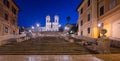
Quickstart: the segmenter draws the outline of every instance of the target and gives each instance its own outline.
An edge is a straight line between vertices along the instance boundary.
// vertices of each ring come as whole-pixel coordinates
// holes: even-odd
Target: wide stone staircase
[[[41,38],[32,39],[25,41],[24,41],[20,43],[15,42],[13,43],[7,44],[0,47],[0,55],[35,55],[33,54],[37,55],[35,54],[39,55],[40,53],[40,55],[44,54],[42,55],[47,54],[88,54],[93,53],[89,51],[82,46],[78,45],[74,43],[71,43],[67,41],[62,38],[56,37],[43,37]]]
[[[97,54],[94,52],[90,51],[85,48],[83,48],[85,47],[75,43],[72,43],[67,41],[62,38],[58,37],[39,37],[34,39],[32,39],[21,42],[17,43],[19,42],[15,42],[3,45],[4,46],[0,46],[0,55],[46,55],[53,54],[57,55],[58,54],[63,55],[67,55],[71,54],[74,55],[89,54]],[[117,54],[115,53],[120,53],[120,49],[118,48],[111,47],[110,49],[111,53]]]

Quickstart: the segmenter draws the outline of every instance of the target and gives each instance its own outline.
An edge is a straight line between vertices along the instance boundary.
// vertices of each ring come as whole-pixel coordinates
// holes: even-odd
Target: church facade
[[[52,22],[51,18],[48,14],[46,17],[46,27],[45,25],[46,31],[59,31],[59,24],[60,26],[59,21],[59,16],[57,15],[54,16],[54,21]]]
[[[59,31],[60,26],[61,27],[59,23],[59,16],[57,15],[54,16],[54,21],[52,21],[50,16],[48,15],[44,18],[46,19],[45,26],[43,27],[40,26],[39,28],[39,26],[37,27],[32,28],[32,30],[31,29],[31,27],[27,29],[29,30],[33,31],[31,32],[39,32],[52,31]]]

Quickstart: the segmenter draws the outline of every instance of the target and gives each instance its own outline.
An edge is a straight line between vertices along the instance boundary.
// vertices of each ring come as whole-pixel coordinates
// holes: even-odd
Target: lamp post
[[[36,26],[37,36],[39,36],[39,32],[40,24],[36,24],[37,28]]]
[[[36,24],[37,28],[36,26],[36,31],[39,32],[39,30],[40,24]]]
[[[37,24],[36,23],[37,27],[41,26],[38,24]]]
[[[34,26],[31,27],[33,31],[35,28]]]
[[[33,26],[31,27],[32,31],[33,33],[35,28],[34,26]]]
[[[68,33],[66,34],[69,34],[70,28],[67,26],[66,25],[64,31]]]
[[[61,27],[60,23],[59,26],[60,27]]]
[[[98,23],[98,29],[99,27],[98,34],[98,38],[102,37],[100,35],[101,27],[104,25],[102,23]]]
[[[34,26],[30,27],[34,30]]]

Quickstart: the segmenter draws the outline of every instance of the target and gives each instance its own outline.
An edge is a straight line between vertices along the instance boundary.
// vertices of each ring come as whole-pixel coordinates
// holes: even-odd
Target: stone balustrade
[[[80,43],[78,42],[81,41],[79,42],[84,41],[84,43],[92,43],[96,44],[97,39],[96,38],[92,38],[83,36],[71,35],[71,37],[72,37],[80,40],[76,42]]]
[[[111,40],[111,46],[118,47],[120,47],[120,39],[110,38]]]
[[[19,35],[10,35],[0,36],[0,46],[8,43],[15,42],[22,42],[22,41],[30,39],[30,37],[26,37],[26,34],[23,34]]]
[[[94,44],[86,46],[89,50],[94,51],[98,53],[103,53],[101,54],[106,53],[110,53],[110,46],[111,42],[109,38],[107,38],[103,37],[105,38],[100,38],[97,40],[97,44]]]

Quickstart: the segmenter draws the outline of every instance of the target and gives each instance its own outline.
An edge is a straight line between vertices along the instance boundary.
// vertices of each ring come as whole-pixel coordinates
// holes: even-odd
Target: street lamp
[[[37,27],[36,28],[37,33],[36,31],[37,34],[35,35],[39,36],[39,34],[40,24],[36,24]]]
[[[33,33],[35,28],[34,26],[33,26],[31,27],[32,31]]]
[[[69,31],[69,27],[66,26],[65,29],[67,31]]]
[[[100,35],[101,28],[103,27],[103,23],[98,23],[98,29],[99,27],[98,34],[99,32],[98,38],[102,37]]]
[[[33,29],[34,29],[34,26],[30,27]]]
[[[58,26],[61,27],[61,25]]]
[[[37,27],[41,26],[38,24],[37,24],[36,23]]]
[[[39,32],[40,24],[36,24],[37,28],[38,33]]]
[[[33,33],[31,32],[33,31],[29,30],[30,33]]]
[[[102,25],[102,23],[98,23],[98,24],[99,29]]]
[[[69,34],[70,28],[67,26],[65,26],[64,31],[68,33],[66,34]]]

